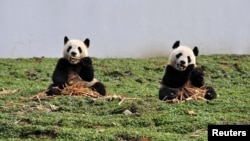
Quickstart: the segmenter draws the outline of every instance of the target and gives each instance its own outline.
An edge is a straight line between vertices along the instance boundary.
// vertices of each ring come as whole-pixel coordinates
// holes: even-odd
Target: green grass
[[[45,90],[51,82],[51,76],[57,61],[57,58],[0,59],[0,89],[11,90],[19,90],[14,94],[0,94],[0,140],[87,140],[94,141],[102,140],[113,141],[130,140],[135,141],[143,139],[159,140],[198,141],[207,140],[207,124],[250,124],[250,100],[249,96],[250,84],[250,55],[210,55],[208,56],[197,56],[198,66],[204,68],[206,83],[214,87],[220,97],[209,102],[199,101],[190,101],[172,104],[159,101],[158,96],[159,83],[164,73],[164,70],[167,63],[167,58],[131,59],[99,59],[93,58],[95,72],[95,76],[105,84],[109,94],[122,95],[126,97],[137,98],[142,98],[137,100],[125,100],[120,106],[118,100],[113,100],[109,101],[103,99],[93,100],[89,98],[64,96],[59,96],[54,99],[41,100],[41,102],[28,99],[34,95]],[[129,110],[134,113],[131,115],[123,115],[124,110]],[[198,115],[189,115],[188,111],[194,110]],[[56,105],[55,109],[49,108]]]

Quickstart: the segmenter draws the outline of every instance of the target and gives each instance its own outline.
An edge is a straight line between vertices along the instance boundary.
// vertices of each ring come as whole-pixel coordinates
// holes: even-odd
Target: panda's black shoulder
[[[64,69],[68,67],[72,66],[72,64],[70,64],[68,60],[64,58],[60,58],[57,63],[56,68],[60,69]]]
[[[189,67],[184,71],[180,71],[176,70],[173,66],[169,65],[167,65],[164,76],[161,83],[166,86],[168,87],[175,88],[181,87],[187,82],[189,77],[189,73],[193,70],[194,66],[194,65],[187,66]]]
[[[63,78],[67,76],[69,74],[66,74],[70,71],[68,70],[72,70],[72,66],[71,62],[70,64],[68,60],[64,58],[60,58],[57,62],[56,66],[54,70],[52,78],[54,79],[62,77]],[[61,76],[62,75],[64,76]]]

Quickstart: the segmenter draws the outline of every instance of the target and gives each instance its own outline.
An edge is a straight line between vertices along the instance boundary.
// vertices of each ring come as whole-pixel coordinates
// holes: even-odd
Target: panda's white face
[[[187,67],[191,64],[194,64],[196,67],[196,57],[194,57],[198,55],[198,49],[197,47],[193,50],[190,48],[186,46],[180,46],[176,48],[172,51],[172,52],[169,57],[169,65],[173,66],[176,69],[180,71],[185,71]],[[195,50],[197,49],[197,55],[194,54],[194,50]]]
[[[64,41],[64,47],[63,54],[64,58],[66,58],[71,64],[75,64],[79,63],[81,59],[88,56],[88,49],[89,43],[89,39],[84,40],[86,41],[76,40],[69,40],[68,37],[65,36]]]

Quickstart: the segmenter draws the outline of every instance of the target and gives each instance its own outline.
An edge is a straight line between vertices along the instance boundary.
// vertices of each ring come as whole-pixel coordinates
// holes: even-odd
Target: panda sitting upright
[[[197,87],[199,88],[205,85],[204,78],[204,74],[202,69],[196,67],[196,56],[198,56],[198,51],[199,53],[197,46],[192,49],[186,46],[180,46],[180,41],[176,41],[173,46],[173,50],[170,55],[168,64],[166,68],[165,73],[163,77],[161,82],[161,86],[159,90],[159,99],[162,100],[171,100],[177,97],[177,93],[182,90],[181,88],[189,81],[193,87]],[[216,98],[216,94],[215,90],[211,87],[207,85],[204,98],[210,100]]]
[[[74,39],[69,40],[67,36],[65,36],[64,39],[64,44],[63,57],[58,60],[56,67],[53,73],[52,78],[53,84],[50,85],[47,92],[48,95],[52,95],[55,89],[52,88],[59,87],[57,88],[62,89],[67,85],[71,85],[77,82],[81,82],[84,86],[92,89],[96,91],[100,94],[104,96],[106,93],[105,86],[100,82],[96,79],[94,77],[94,71],[91,58],[89,57],[88,56],[88,48],[90,44],[90,40],[88,38],[83,41]]]

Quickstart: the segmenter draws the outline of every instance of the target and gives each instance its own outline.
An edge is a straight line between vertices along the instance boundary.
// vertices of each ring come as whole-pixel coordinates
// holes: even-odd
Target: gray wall
[[[63,37],[66,35],[70,38],[84,39],[89,38],[91,42],[90,47],[90,56],[101,58],[110,57],[147,57],[166,56],[171,50],[171,46],[176,40],[180,40],[183,45],[198,46],[201,54],[250,54],[250,36],[249,32],[250,28],[250,0],[0,0],[0,37],[1,45],[0,58],[33,57],[39,57],[43,56],[48,57],[62,57]]]

